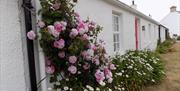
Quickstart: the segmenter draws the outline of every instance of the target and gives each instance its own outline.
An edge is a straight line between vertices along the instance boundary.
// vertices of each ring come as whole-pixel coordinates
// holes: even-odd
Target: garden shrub
[[[164,53],[168,52],[168,51],[174,43],[175,42],[171,39],[169,39],[163,42],[164,43],[159,43],[157,47],[156,52],[160,53]]]
[[[41,47],[43,50],[45,58],[45,68],[50,82],[54,90],[67,91],[89,91],[100,90],[105,91],[109,90],[108,85],[112,83],[113,79],[113,75],[112,73],[115,69],[115,67],[103,46],[105,43],[101,40],[97,40],[98,34],[103,30],[100,26],[94,22],[89,20],[82,20],[79,14],[73,10],[74,7],[78,0],[40,0],[42,8],[39,12],[43,18],[36,23],[39,29],[38,34],[40,34],[38,38],[33,30],[27,33],[27,37],[31,40],[38,39]]]
[[[180,36],[179,37],[178,35],[177,40],[180,40]]]
[[[114,83],[113,81],[115,91],[140,91],[143,86],[145,86],[159,83],[163,78],[164,74],[164,69],[162,61],[160,61],[159,57],[155,53],[148,51],[128,51],[127,53],[121,56],[120,55],[116,55],[113,59],[114,64],[116,64],[116,69],[117,67],[114,77]]]

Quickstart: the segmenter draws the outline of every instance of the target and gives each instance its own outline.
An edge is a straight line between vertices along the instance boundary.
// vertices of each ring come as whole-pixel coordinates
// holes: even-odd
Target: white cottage
[[[0,0],[0,91],[37,91],[36,85],[40,80],[46,77],[45,68],[44,58],[43,53],[39,45],[38,40],[33,42],[26,39],[26,32],[32,30],[36,30],[35,25],[36,22],[39,18],[36,13],[40,7],[39,0]],[[152,17],[147,16],[140,12],[135,9],[133,4],[133,8],[119,1],[115,0],[79,0],[78,4],[75,8],[81,15],[85,20],[88,16],[92,20],[96,21],[99,24],[104,27],[104,31],[101,34],[99,38],[105,39],[107,52],[111,55],[117,53],[115,52],[123,53],[127,50],[134,49],[132,50],[139,49],[149,49],[154,50],[157,46],[159,23],[151,18]],[[40,86],[39,91],[48,91],[47,80],[43,80]]]
[[[172,6],[170,9],[170,13],[161,20],[161,24],[162,24],[167,27],[169,28],[170,35],[171,37],[180,35],[180,11],[177,11],[176,6]]]
[[[158,38],[158,27],[160,23],[156,21],[149,16],[147,16],[132,7],[129,6],[117,0],[79,0],[79,2],[76,7],[76,9],[85,20],[88,17],[93,20],[95,20],[98,24],[102,25],[104,30],[100,36],[100,38],[104,39],[107,42],[106,47],[107,51],[109,54],[113,54],[116,52],[124,53],[126,50],[137,49],[149,49],[154,50],[156,47],[157,42]],[[134,1],[132,6],[135,6]]]

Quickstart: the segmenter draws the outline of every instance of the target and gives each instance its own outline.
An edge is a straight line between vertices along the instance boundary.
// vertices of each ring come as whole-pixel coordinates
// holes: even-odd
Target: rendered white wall
[[[172,38],[173,34],[177,34],[180,35],[180,13],[176,12],[172,12],[168,14],[161,22],[161,24],[169,28],[170,35]]]
[[[26,38],[24,30],[23,12],[21,6],[21,0],[0,0],[0,91],[30,91],[29,79],[28,64],[27,59],[26,44],[25,40]]]
[[[161,40],[161,42],[164,42],[166,39],[166,28],[162,27],[161,26],[160,32],[161,36],[160,34]]]
[[[141,19],[141,26],[145,26],[145,30],[143,32],[142,28],[140,32],[141,32],[141,44],[140,42],[141,46],[141,49],[148,49],[155,50],[157,46],[158,34],[158,25],[144,19]],[[149,23],[151,26],[150,30],[149,28]]]
[[[120,31],[120,50],[121,48],[120,53],[124,53],[127,49],[128,50],[136,49],[135,38],[135,15],[121,8],[110,4],[105,2],[102,0],[79,0],[79,1],[75,9],[78,11],[83,19],[87,19],[88,16],[90,19],[95,21],[102,26],[103,26],[103,32],[101,33],[99,38],[104,39],[106,43],[106,46],[105,46],[108,53],[112,55],[114,54],[113,47],[113,40],[112,21],[112,12],[115,12],[121,14],[123,25],[122,23],[122,28]],[[148,47],[148,49],[152,49],[153,50],[156,48],[158,36],[158,25],[154,24],[153,23],[143,18],[139,17],[140,19],[141,24],[140,28],[141,30],[142,25],[145,25],[147,30],[149,22],[152,26],[153,27],[155,25],[156,28],[154,29],[144,31],[140,30],[140,35],[139,35],[141,39],[140,38],[141,42],[138,44],[142,47],[141,49]],[[151,39],[149,39],[149,35],[151,35]],[[149,32],[150,30],[150,34]]]

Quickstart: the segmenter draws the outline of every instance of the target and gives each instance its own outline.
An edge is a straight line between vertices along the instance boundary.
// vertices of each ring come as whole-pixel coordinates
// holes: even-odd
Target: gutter
[[[114,6],[115,5],[119,7],[132,13],[138,16],[150,21],[158,25],[160,24],[160,23],[150,17],[135,9],[120,1],[116,0],[102,0],[109,3],[113,5]]]
[[[36,74],[35,61],[34,52],[34,48],[33,44],[34,45],[32,40],[27,39],[27,47],[28,57],[29,67],[30,77],[31,91],[37,91]],[[25,25],[26,33],[32,30],[32,21],[31,12],[32,14],[31,9],[33,8],[31,4],[31,0],[23,0],[23,4],[22,6],[24,9],[25,21]]]

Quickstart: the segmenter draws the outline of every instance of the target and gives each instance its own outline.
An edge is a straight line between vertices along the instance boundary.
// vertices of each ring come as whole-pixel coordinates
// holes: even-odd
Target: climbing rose
[[[82,28],[81,28],[79,29],[78,30],[79,34],[82,35],[86,32],[86,30]]]
[[[51,74],[53,74],[55,71],[55,67],[51,65],[52,66],[47,66],[46,69],[46,73]]]
[[[111,70],[115,70],[116,69],[115,65],[111,63],[110,65],[109,63],[109,69]]]
[[[65,52],[59,52],[58,55],[60,58],[64,58],[65,56]]]
[[[72,29],[69,36],[72,38],[76,37],[78,34],[78,33],[77,29]]]
[[[58,37],[59,36],[59,32],[57,31],[55,31],[54,26],[50,25],[46,28],[48,28],[48,32],[54,36],[54,37]]]
[[[72,64],[76,63],[77,59],[77,57],[75,56],[70,56],[69,58],[69,62]]]
[[[104,74],[107,79],[112,78],[112,74],[110,70],[106,67],[105,69],[104,67]]]
[[[55,22],[54,25],[54,29],[58,32],[60,33],[62,31],[63,25],[59,22]]]
[[[30,30],[27,34],[28,39],[33,40],[37,37],[36,36],[35,32],[31,30],[31,32]]]
[[[41,28],[45,27],[45,23],[42,21],[38,20],[37,25],[40,29]]]
[[[105,78],[104,73],[99,70],[97,70],[95,74],[96,81],[99,82],[103,81]]]
[[[88,26],[89,29],[92,30],[94,29],[96,24],[94,23],[96,22],[90,22]]]
[[[82,36],[82,40],[88,40],[89,38],[90,37],[86,34],[85,34]]]
[[[77,70],[77,68],[76,67],[72,65],[72,66],[69,67],[68,70],[71,74],[76,74]]]
[[[93,55],[94,57],[94,50],[90,49],[88,49],[87,52],[88,55],[92,57]]]
[[[54,47],[57,48],[61,49],[64,48],[65,44],[65,41],[62,39],[59,40],[54,42]]]
[[[98,58],[94,58],[96,59],[93,59],[93,63],[97,65],[97,67],[100,63],[99,59]]]
[[[63,21],[59,22],[65,27],[62,28],[64,31],[67,25],[67,22]]]

